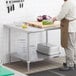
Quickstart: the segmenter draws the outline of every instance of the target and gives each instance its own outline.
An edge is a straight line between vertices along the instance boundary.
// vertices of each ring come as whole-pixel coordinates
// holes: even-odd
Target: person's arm
[[[69,9],[69,4],[65,2],[62,7],[60,12],[58,16],[53,18],[53,22],[54,21],[58,20],[59,21],[66,17],[67,13],[68,15]]]

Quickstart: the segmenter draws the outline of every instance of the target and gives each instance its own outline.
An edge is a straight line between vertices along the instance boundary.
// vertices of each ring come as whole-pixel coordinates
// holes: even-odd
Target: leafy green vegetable
[[[42,23],[44,25],[49,25],[53,24],[53,22],[49,20],[43,20]]]

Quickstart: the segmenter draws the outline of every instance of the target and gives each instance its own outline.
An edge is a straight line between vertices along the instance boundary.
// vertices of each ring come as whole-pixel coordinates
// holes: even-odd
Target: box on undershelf
[[[54,57],[55,56],[59,56],[60,54],[59,46],[58,45],[48,44],[46,46],[46,43],[39,43],[37,46],[37,51],[43,54],[48,55]]]

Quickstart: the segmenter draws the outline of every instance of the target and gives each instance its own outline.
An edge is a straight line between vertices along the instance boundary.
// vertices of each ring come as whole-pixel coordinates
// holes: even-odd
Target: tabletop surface
[[[40,26],[44,26],[40,23],[42,22],[26,22],[27,24],[27,28],[22,28],[19,24],[19,26],[15,24],[9,24],[3,25],[9,28],[13,28],[21,30],[27,32],[31,33],[34,32],[40,32],[48,30],[59,29],[60,27],[60,23],[58,21],[53,24],[49,25],[45,25],[45,26],[41,28]],[[32,26],[33,24],[34,26],[35,27]],[[29,25],[30,25],[30,26],[29,27]]]

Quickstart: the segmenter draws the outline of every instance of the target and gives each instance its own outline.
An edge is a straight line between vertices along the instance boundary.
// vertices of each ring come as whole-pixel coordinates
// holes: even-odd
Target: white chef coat
[[[69,20],[71,20],[76,19],[76,2],[71,0],[69,0],[65,2],[64,3],[62,6],[62,8],[59,14],[56,18],[58,20],[63,20],[61,19],[65,18]],[[76,20],[72,21],[70,21],[69,24],[69,28],[68,32],[76,32]]]

